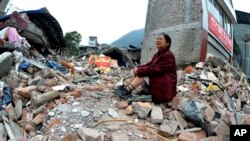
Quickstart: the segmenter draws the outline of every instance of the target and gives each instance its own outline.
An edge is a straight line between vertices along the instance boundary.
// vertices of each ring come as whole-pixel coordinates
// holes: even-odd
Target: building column
[[[208,37],[208,32],[203,28],[202,27],[201,41],[202,39],[201,44],[200,59],[201,62],[205,62],[206,58],[207,51]]]

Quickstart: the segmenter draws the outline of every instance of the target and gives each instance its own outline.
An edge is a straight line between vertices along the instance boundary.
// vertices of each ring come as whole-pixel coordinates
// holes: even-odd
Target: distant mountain
[[[131,45],[132,45],[136,47],[141,48],[141,45],[143,41],[144,35],[144,29],[138,29],[140,30],[135,30],[128,33],[124,35],[118,39],[113,42],[113,43],[111,44],[116,46],[128,48],[130,44]]]

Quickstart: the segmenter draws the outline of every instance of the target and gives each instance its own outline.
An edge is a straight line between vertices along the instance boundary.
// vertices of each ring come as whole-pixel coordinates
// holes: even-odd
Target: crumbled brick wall
[[[148,62],[151,58],[153,54],[157,51],[155,47],[155,40],[159,33],[165,32],[171,36],[172,40],[172,45],[171,49],[174,53],[178,64],[185,62],[199,61],[200,56],[201,42],[202,20],[202,1],[200,0],[149,0],[147,15],[145,30],[145,35],[143,45],[141,61],[143,63]]]

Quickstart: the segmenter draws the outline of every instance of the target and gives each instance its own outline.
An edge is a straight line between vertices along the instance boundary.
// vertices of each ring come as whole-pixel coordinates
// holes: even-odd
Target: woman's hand
[[[138,68],[136,66],[133,70],[133,75],[136,76],[137,76],[137,72]]]

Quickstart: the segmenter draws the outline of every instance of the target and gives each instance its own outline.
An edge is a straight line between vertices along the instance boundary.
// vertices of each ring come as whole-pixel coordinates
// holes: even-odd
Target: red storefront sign
[[[209,30],[223,43],[230,52],[231,54],[233,50],[233,44],[231,39],[224,29],[223,28],[216,19],[211,13],[208,13],[209,23]]]

